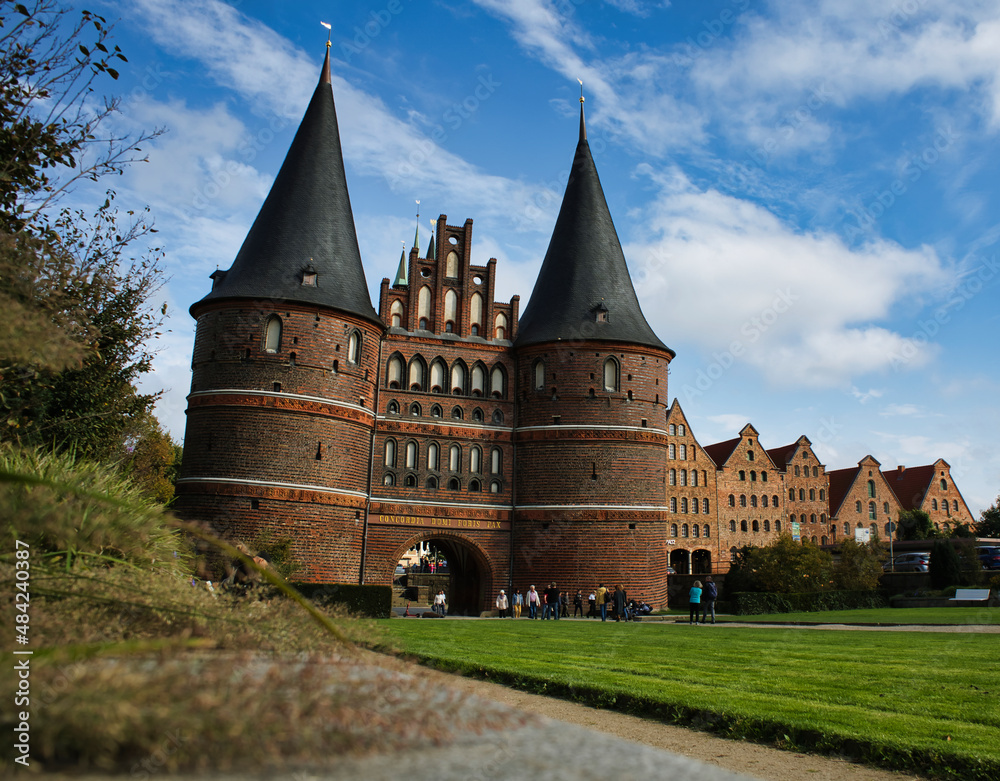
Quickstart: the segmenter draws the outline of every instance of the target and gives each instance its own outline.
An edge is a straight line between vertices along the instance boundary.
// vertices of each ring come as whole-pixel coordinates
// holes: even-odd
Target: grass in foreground
[[[785,748],[851,756],[865,762],[942,778],[989,779],[1000,777],[1000,671],[995,663],[997,641],[994,635],[733,628],[704,628],[652,623],[604,625],[580,622],[478,621],[393,621],[385,622],[395,649],[446,669],[482,676],[524,689],[717,732],[723,736],[769,743]]]
[[[888,608],[786,613],[745,616],[723,616],[718,619],[723,622],[772,623],[831,623],[881,625],[885,626],[918,625],[1000,625],[1000,609],[985,607],[928,607],[924,608]]]

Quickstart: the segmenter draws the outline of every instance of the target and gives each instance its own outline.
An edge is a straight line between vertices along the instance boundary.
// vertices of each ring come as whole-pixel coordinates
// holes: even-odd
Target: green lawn
[[[910,632],[823,631],[789,628],[694,627],[669,623],[624,623],[473,620],[393,620],[384,622],[388,640],[398,650],[445,668],[488,677],[519,687],[712,730],[728,737],[753,739],[790,748],[851,755],[866,762],[950,778],[993,779],[1000,777],[1000,666],[997,662],[1000,637],[990,634],[953,634]]]
[[[1000,624],[1000,609],[983,607],[931,607],[927,608],[888,608],[772,614],[764,615],[740,616],[724,615],[717,619],[723,622],[810,623],[834,623],[888,625],[995,625]],[[687,618],[686,610],[682,617]]]

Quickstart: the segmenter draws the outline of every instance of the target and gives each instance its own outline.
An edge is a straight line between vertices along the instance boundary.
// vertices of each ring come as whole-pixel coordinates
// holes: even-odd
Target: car
[[[996,570],[1000,569],[1000,547],[988,546],[979,546],[976,550],[977,557],[981,563],[982,567],[989,570]]]
[[[667,569],[667,574],[669,575],[676,574],[676,569],[672,566],[668,566]]]
[[[930,555],[929,553],[908,553],[896,557],[883,565],[883,570],[889,572],[928,572]]]

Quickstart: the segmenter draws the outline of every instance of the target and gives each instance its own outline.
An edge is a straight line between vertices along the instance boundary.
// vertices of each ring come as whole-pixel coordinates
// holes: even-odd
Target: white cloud
[[[754,366],[775,385],[836,386],[869,372],[917,368],[926,364],[937,350],[924,339],[907,338],[878,322],[887,321],[895,304],[905,298],[935,295],[954,281],[931,248],[907,250],[889,241],[872,241],[857,249],[849,248],[839,236],[828,232],[796,230],[759,205],[711,190],[697,189],[677,170],[661,173],[646,167],[640,168],[660,189],[641,217],[646,236],[626,247],[636,285],[655,331],[669,339],[671,333],[682,333],[708,351],[728,351],[733,357]]]
[[[916,404],[890,404],[880,410],[879,414],[886,417],[905,416],[924,416],[922,411]]]

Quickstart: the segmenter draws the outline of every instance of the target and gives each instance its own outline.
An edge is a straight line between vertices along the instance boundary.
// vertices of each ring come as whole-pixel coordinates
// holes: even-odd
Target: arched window
[[[387,387],[392,388],[401,388],[403,375],[403,360],[401,356],[397,354],[390,358],[387,373]]]
[[[687,449],[685,444],[681,444],[679,447],[679,456],[680,460],[687,460]]]
[[[677,476],[677,469],[670,469],[668,475],[668,485],[672,486],[676,486]]]
[[[942,479],[940,482],[940,488],[942,491],[947,490],[947,485],[946,480]]]
[[[936,511],[937,509],[938,511],[938,503],[937,499],[932,499],[932,509]]]
[[[885,514],[888,514],[890,511],[888,502],[884,502],[883,506],[883,510]]]
[[[498,481],[492,481],[490,484],[490,492],[494,494],[500,493],[501,489],[501,483]]]
[[[861,514],[862,510],[862,502],[858,499],[855,504],[856,512]]]
[[[791,524],[795,525],[794,524],[797,522],[797,517],[795,513],[791,514],[789,519]]]
[[[731,494],[728,497],[728,503],[730,507],[735,507],[735,496]]]
[[[670,513],[677,513],[678,508],[677,501],[677,497],[672,497],[670,500]]]
[[[388,414],[399,414],[399,403],[393,400],[388,403],[387,409]]]
[[[824,524],[826,523],[827,519],[825,513],[821,513],[820,516],[820,522]]]
[[[478,328],[476,329],[481,331],[483,314],[483,297],[479,292],[475,292],[470,299],[470,325]]]
[[[678,525],[675,523],[670,525],[670,537],[675,539],[678,535]]]
[[[490,377],[490,389],[491,395],[495,398],[505,398],[506,392],[505,372],[501,366],[497,365],[492,370]]]
[[[538,359],[534,362],[533,369],[534,386],[535,390],[544,390],[545,379],[545,369],[544,360]]]
[[[869,519],[876,519],[877,515],[876,514],[876,505],[874,501],[870,501],[868,507],[868,511]]]
[[[682,469],[679,473],[680,482],[680,486],[687,486],[687,474],[688,474],[686,469]]]
[[[772,496],[772,502],[773,506],[777,508],[779,506],[778,495],[777,496],[776,494]]]
[[[439,358],[432,363],[430,373],[430,379],[431,391],[435,393],[440,393],[444,392],[446,372],[446,368],[443,362]]]
[[[740,524],[740,528],[742,532],[747,532],[748,530],[748,524],[746,520],[741,520]]]
[[[502,475],[502,449],[494,447],[491,451],[491,473],[497,475]]]
[[[362,345],[362,336],[360,331],[354,330],[349,337],[347,358],[349,362],[357,365],[360,361]]]
[[[689,537],[689,528],[688,524],[681,524],[681,538],[685,538]]]
[[[850,524],[848,523],[844,523],[843,528],[843,532],[845,536],[849,536],[851,532],[850,529]]]
[[[769,499],[767,495],[766,494],[761,496],[761,506],[765,508],[767,508],[769,503]]]
[[[781,521],[776,519],[775,524],[775,532],[781,533]]]
[[[686,433],[686,429],[684,424],[679,424],[678,427],[678,434],[683,437]]]
[[[953,500],[953,510],[957,513],[959,509],[957,500]]]
[[[486,372],[485,367],[478,363],[473,366],[471,374],[471,388],[473,396],[484,396],[486,391]]]
[[[459,395],[465,394],[466,374],[464,365],[460,362],[456,362],[452,367],[451,374],[450,390],[452,394]]]
[[[436,490],[438,487],[438,478],[434,476],[427,477],[426,486],[427,489]]]
[[[462,408],[457,406],[452,409],[451,416],[452,419],[460,420],[464,417]]]
[[[789,489],[789,500],[795,501],[795,490],[793,489]]]
[[[700,538],[700,526],[697,524],[692,524],[692,536],[695,538]]]
[[[422,413],[421,405],[415,402],[410,405],[409,410],[409,415],[419,417]]]
[[[740,470],[738,474],[739,480],[741,481],[745,481],[746,479],[746,474],[744,470]]]
[[[451,478],[448,483],[448,489],[451,490],[456,491],[460,490],[461,486],[460,481],[456,478]]]
[[[405,456],[405,467],[409,469],[415,469],[417,466],[417,446],[415,442],[411,441],[406,443]]]
[[[477,492],[477,493],[481,491],[481,484],[479,480],[470,480],[469,487],[469,491],[472,492]]]
[[[395,485],[395,476],[391,473],[385,473],[383,480],[383,484],[386,486],[391,486]]]
[[[798,492],[798,497],[799,501],[805,501],[805,494],[804,489],[800,488]]]
[[[766,470],[761,472],[761,479],[762,483],[767,481],[767,474]]]
[[[460,471],[461,465],[461,449],[459,445],[455,444],[449,448],[449,470],[453,472]]]
[[[614,392],[618,390],[619,386],[619,366],[617,361],[613,358],[609,356],[604,363],[603,373],[604,381],[604,390]]]
[[[747,499],[746,495],[741,495],[740,498],[740,506],[743,507],[747,507]]]
[[[474,473],[481,473],[481,466],[482,454],[481,449],[477,446],[473,446],[470,450],[469,472]]]
[[[750,462],[754,461],[754,452],[750,449],[747,453],[747,458]]]
[[[432,442],[428,445],[427,460],[427,468],[431,471],[437,471],[439,467],[439,444]]]
[[[412,474],[407,474],[404,479],[404,485],[407,487],[416,487],[417,481],[416,475]]]
[[[446,291],[444,299],[444,318],[446,323],[451,323],[456,324],[458,321],[458,296],[454,289],[450,289]]]
[[[816,497],[816,490],[812,487],[809,491],[809,497],[811,501],[815,501]]]
[[[423,323],[420,328],[426,328],[426,323],[431,317],[431,306],[432,294],[430,286],[422,286],[418,293],[418,319]]]
[[[434,403],[430,410],[430,414],[432,418],[442,418],[442,409],[440,405]]]
[[[764,532],[770,532],[770,521],[766,519],[763,522],[763,528]]]
[[[268,353],[275,353],[279,351],[281,346],[282,324],[281,318],[276,315],[271,315],[267,320],[265,325],[264,344],[264,351]]]
[[[812,476],[817,478],[818,474],[818,467],[813,465],[812,470]]]
[[[698,470],[691,470],[691,487],[698,487]]]
[[[703,509],[702,510],[703,514],[708,514],[710,505],[708,497],[702,500],[702,505]]]
[[[755,470],[751,470],[750,473],[750,480],[754,482],[757,480],[757,473]]]
[[[492,418],[492,423],[496,425],[502,425],[504,421],[504,416],[501,410],[498,409],[493,411]]]
[[[507,319],[506,315],[502,313],[498,313],[495,318],[494,328],[495,332],[495,339],[505,339],[507,332]]]
[[[387,439],[384,446],[384,465],[388,467],[395,467],[396,463],[396,441],[393,439]]]
[[[817,519],[815,513],[814,513],[810,515],[810,523],[811,523],[815,524]]]
[[[730,520],[730,532],[735,532],[736,530],[736,521],[734,520]]]
[[[869,498],[873,498],[876,496],[875,487],[875,482],[872,480],[867,480],[867,495]]]
[[[751,507],[756,508],[758,505],[758,499],[756,495],[751,495],[750,498],[750,503]]]
[[[682,514],[687,514],[689,511],[689,502],[688,498],[681,498],[681,503],[680,510]]]
[[[404,313],[403,305],[401,301],[395,299],[390,306],[390,325],[394,327],[401,327]]]
[[[425,366],[423,360],[419,357],[414,357],[411,361],[409,366],[407,387],[413,391],[420,391],[424,390],[425,374]]]
[[[448,278],[458,278],[458,273],[459,255],[453,250],[446,255],[446,265],[445,276]]]
[[[484,421],[484,414],[482,409],[478,407],[473,409],[472,416],[472,421],[475,422],[480,422],[480,423]]]
[[[752,523],[752,531],[757,534],[760,530],[759,521],[757,520],[753,520]]]

